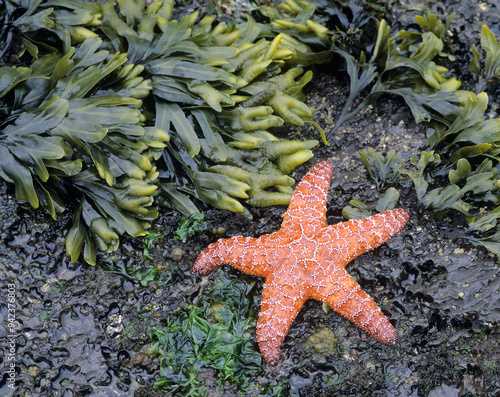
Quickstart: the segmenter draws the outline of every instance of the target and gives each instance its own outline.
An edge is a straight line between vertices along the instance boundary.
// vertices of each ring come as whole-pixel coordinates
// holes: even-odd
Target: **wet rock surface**
[[[0,279],[2,287],[0,298],[0,372],[0,395],[10,395],[7,370],[11,333],[7,325],[9,316],[8,285],[15,284],[15,317],[21,326],[15,332],[16,395],[21,396],[161,396],[170,394],[153,391],[153,383],[159,376],[159,357],[146,354],[152,343],[148,336],[149,327],[162,326],[169,317],[190,304],[202,305],[203,292],[217,277],[217,273],[202,279],[190,272],[190,268],[200,250],[218,238],[239,235],[258,236],[278,229],[286,207],[252,209],[253,221],[232,213],[208,209],[205,214],[208,230],[191,235],[185,244],[173,238],[180,215],[166,210],[152,227],[163,235],[146,251],[142,239],[125,240],[116,254],[99,256],[99,266],[91,267],[83,263],[70,263],[64,252],[64,234],[71,215],[66,213],[55,222],[43,212],[22,209],[12,196],[14,188],[0,181]],[[409,209],[413,216],[406,228],[381,247],[358,258],[346,269],[375,300],[398,330],[398,343],[390,347],[379,344],[335,312],[325,310],[320,302],[308,301],[293,324],[283,344],[281,360],[276,366],[264,365],[256,378],[261,387],[251,395],[274,395],[278,385],[283,395],[302,396],[500,396],[500,269],[494,257],[484,250],[472,247],[459,239],[463,220],[451,215],[438,220],[425,213],[417,215],[415,194],[410,189],[401,191],[401,206]],[[311,165],[322,160],[333,161],[335,168],[327,209],[328,223],[342,222],[341,209],[354,198],[374,207],[379,195],[356,152],[370,147],[383,152],[393,149],[401,152],[405,160],[427,148],[423,127],[414,124],[406,105],[395,98],[384,97],[338,131],[330,140],[330,146],[317,147],[314,159],[295,170],[293,177],[298,181]],[[452,32],[457,41],[457,56],[466,59],[471,44],[479,41],[480,24],[485,23],[499,37],[500,10],[494,2],[467,2],[449,1],[443,6],[426,2],[429,11],[444,17],[456,10]],[[309,105],[318,108],[317,119],[328,130],[343,104],[348,85],[346,77],[333,75],[326,68],[317,68],[309,92]],[[246,300],[254,324],[259,308],[263,279],[246,276],[226,266],[215,273],[225,272],[249,286]],[[199,378],[210,395],[239,395],[234,383],[221,381],[217,371],[208,369]],[[404,10],[394,6],[392,25],[405,24],[420,12],[415,6]],[[317,138],[317,132],[311,128],[293,129],[294,135],[303,139]],[[254,349],[258,350],[254,325],[248,329]],[[453,73],[467,79],[466,68]],[[211,232],[223,227],[222,235]]]

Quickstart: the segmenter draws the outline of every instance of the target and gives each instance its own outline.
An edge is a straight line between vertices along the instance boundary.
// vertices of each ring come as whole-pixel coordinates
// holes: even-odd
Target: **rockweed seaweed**
[[[374,101],[383,93],[399,95],[406,101],[417,123],[424,123],[430,150],[421,152],[420,156],[411,156],[409,168],[401,158],[401,154],[390,150],[385,157],[371,148],[358,152],[370,175],[375,181],[378,190],[383,190],[392,185],[406,186],[411,183],[414,187],[419,210],[428,209],[440,218],[452,209],[464,214],[467,229],[459,235],[475,245],[481,245],[496,255],[500,256],[500,233],[496,228],[499,216],[500,190],[500,180],[498,173],[500,130],[500,118],[484,119],[489,102],[489,95],[481,90],[494,88],[500,78],[500,44],[488,28],[483,26],[481,32],[481,47],[485,54],[484,60],[476,47],[472,46],[472,59],[468,68],[476,82],[476,92],[460,89],[462,83],[454,77],[448,77],[448,69],[441,64],[454,61],[452,42],[445,36],[452,22],[453,14],[444,23],[430,13],[426,18],[418,17],[419,32],[402,30],[391,36],[389,28],[383,20],[379,26],[377,44],[369,61],[348,60],[349,54],[334,49],[346,59],[348,72],[351,78],[351,98],[353,91],[356,97],[371,84],[368,93],[357,108],[350,112],[348,102],[335,128],[339,127],[340,123],[354,116],[361,108]],[[355,216],[355,211],[347,207],[345,214]],[[370,78],[365,77],[368,70],[371,74]],[[430,191],[431,185],[438,185]]]
[[[314,156],[311,150],[319,142],[279,139],[267,130],[286,124],[301,125],[312,121],[316,109],[306,106],[302,90],[313,75],[302,67],[329,60],[330,55],[323,44],[325,28],[311,21],[307,30],[287,27],[287,33],[276,33],[275,22],[257,23],[249,14],[245,22],[228,25],[224,22],[217,23],[214,16],[186,15],[179,20],[172,19],[174,3],[170,0],[152,2],[123,0],[100,5],[83,1],[36,1],[28,3],[12,0],[1,4],[0,15],[5,23],[0,44],[1,54],[17,52],[16,66],[1,66],[0,71],[0,177],[15,184],[16,198],[22,205],[43,208],[54,218],[70,205],[74,210],[73,223],[66,237],[66,252],[74,262],[82,254],[87,263],[96,264],[96,248],[111,253],[119,246],[120,235],[145,236],[151,221],[158,216],[158,205],[174,208],[187,216],[200,211],[200,201],[252,217],[245,205],[260,206],[288,203],[294,180],[287,175],[297,166]],[[313,15],[314,6],[302,3],[290,9],[265,9],[281,22]],[[305,32],[310,43],[300,41]],[[318,52],[310,47],[317,45],[322,47]]]

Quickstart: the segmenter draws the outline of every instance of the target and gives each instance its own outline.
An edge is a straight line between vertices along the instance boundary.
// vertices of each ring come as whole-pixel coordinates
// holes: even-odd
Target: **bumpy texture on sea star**
[[[279,231],[258,238],[248,237],[235,237],[219,240],[202,251],[193,265],[193,271],[205,275],[226,263],[248,274],[261,276],[266,278],[257,328],[257,338],[261,352],[266,362],[273,364],[278,362],[280,355],[280,347],[292,322],[305,302],[311,298],[328,303],[332,309],[344,316],[383,344],[393,345],[398,337],[394,328],[371,297],[364,292],[345,270],[345,266],[356,257],[381,245],[404,227],[409,219],[409,213],[404,209],[392,209],[367,218],[352,220],[334,225],[326,225],[326,204],[328,189],[333,171],[333,164],[325,161],[313,166],[296,188]]]

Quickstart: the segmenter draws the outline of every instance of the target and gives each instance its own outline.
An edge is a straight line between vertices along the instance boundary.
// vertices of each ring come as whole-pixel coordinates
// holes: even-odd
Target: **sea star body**
[[[403,228],[409,220],[409,213],[403,209],[392,209],[364,219],[357,219],[333,225],[326,225],[326,204],[328,189],[333,171],[333,166],[330,162],[324,161],[313,166],[298,185],[293,195],[279,231],[256,238],[250,237],[235,237],[218,240],[201,252],[194,264],[192,270],[203,275],[210,273],[224,264],[228,264],[248,274],[266,277],[257,328],[257,338],[261,352],[266,362],[273,364],[278,362],[280,355],[280,347],[292,322],[305,302],[311,298],[328,303],[332,309],[346,317],[377,340],[388,345],[394,344],[397,338],[395,329],[371,297],[364,292],[345,270],[345,266],[356,257],[382,244]]]

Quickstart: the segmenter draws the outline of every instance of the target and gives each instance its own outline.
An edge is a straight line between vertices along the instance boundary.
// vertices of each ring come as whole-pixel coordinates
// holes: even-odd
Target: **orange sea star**
[[[325,161],[315,165],[305,176],[295,190],[279,231],[256,238],[250,237],[235,237],[219,240],[202,251],[193,265],[193,271],[205,275],[226,263],[248,274],[261,276],[266,278],[257,328],[257,338],[261,352],[266,362],[273,364],[278,362],[280,355],[280,347],[292,322],[305,302],[311,298],[328,303],[332,309],[344,316],[382,343],[390,345],[395,344],[397,337],[395,329],[370,296],[366,294],[345,270],[345,266],[356,257],[382,244],[403,228],[409,220],[409,213],[404,209],[392,209],[364,219],[357,219],[333,225],[326,225],[326,200],[334,165]]]

